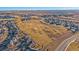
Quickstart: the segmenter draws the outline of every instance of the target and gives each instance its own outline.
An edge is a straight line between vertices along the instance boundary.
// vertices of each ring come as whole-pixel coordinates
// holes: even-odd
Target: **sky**
[[[0,7],[0,11],[13,10],[79,10],[79,7]]]
[[[10,7],[39,7],[37,6],[44,7],[79,7],[79,0],[0,0],[0,7],[4,7],[2,6],[7,7],[7,6]]]
[[[0,11],[11,10],[79,10],[79,0],[0,0]]]

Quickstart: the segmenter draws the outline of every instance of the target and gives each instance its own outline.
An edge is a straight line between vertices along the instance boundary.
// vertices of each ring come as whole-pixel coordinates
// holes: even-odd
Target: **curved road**
[[[55,50],[56,51],[65,51],[69,45],[73,42],[78,38],[79,38],[79,33],[75,33],[74,35],[66,39],[62,42],[61,43]]]

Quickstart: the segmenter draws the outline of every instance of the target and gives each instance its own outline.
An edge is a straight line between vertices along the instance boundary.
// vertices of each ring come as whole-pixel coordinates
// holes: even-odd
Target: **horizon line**
[[[0,7],[0,11],[6,11],[17,10],[15,11],[20,10],[79,10],[79,7]]]

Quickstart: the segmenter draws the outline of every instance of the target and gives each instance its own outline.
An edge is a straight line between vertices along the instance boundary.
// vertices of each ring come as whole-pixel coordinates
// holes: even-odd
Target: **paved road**
[[[71,43],[77,39],[78,37],[79,39],[79,34],[77,33],[75,34],[69,38],[64,40],[56,49],[56,51],[63,51],[67,49],[67,48],[70,44]]]

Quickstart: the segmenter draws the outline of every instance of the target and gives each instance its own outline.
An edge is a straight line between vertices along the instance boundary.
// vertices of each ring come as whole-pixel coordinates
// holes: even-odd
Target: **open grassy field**
[[[50,25],[42,22],[43,21],[39,21],[41,20],[37,17],[32,17],[31,20],[29,20],[25,22],[26,21],[21,21],[21,18],[20,17],[16,17],[15,22],[18,28],[25,33],[27,33],[32,39],[36,44],[33,48],[39,48],[41,50],[54,50],[56,47],[58,43],[54,40],[57,40],[57,36],[62,36],[63,34],[68,32],[68,31],[65,27],[61,26]]]
[[[72,42],[67,49],[67,51],[79,51],[79,42]]]
[[[79,36],[74,37],[76,38],[72,38],[75,40],[71,42],[70,43],[67,48],[66,50],[69,51],[79,51]],[[77,35],[79,35],[79,32],[76,32],[78,33],[74,33]]]

